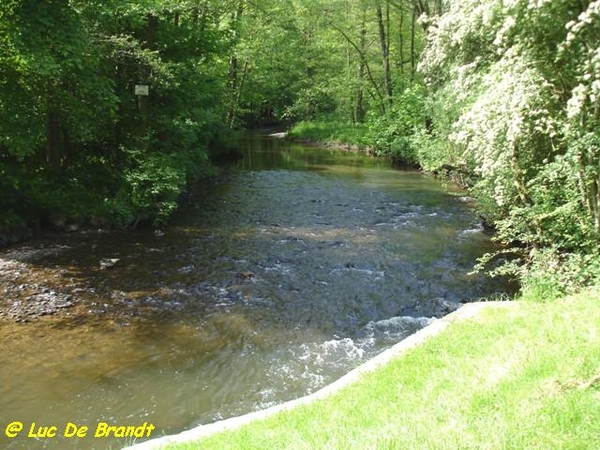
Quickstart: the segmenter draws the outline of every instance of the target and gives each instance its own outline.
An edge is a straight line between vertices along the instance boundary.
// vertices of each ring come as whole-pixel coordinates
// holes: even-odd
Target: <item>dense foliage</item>
[[[71,222],[129,226],[146,219],[162,222],[176,206],[176,198],[185,184],[208,167],[208,145],[217,137],[223,137],[232,129],[323,118],[360,125],[366,122],[374,126],[366,142],[380,153],[398,153],[398,158],[414,161],[414,152],[407,138],[422,119],[421,97],[413,95],[418,51],[423,45],[422,26],[416,22],[420,14],[441,9],[440,1],[322,0],[142,0],[40,0],[6,0],[0,7],[0,228],[47,225],[64,226]],[[149,96],[135,95],[135,85],[149,86]]]
[[[551,291],[598,281],[600,264],[600,1],[580,0],[141,0],[4,0],[0,10],[0,228],[45,222],[56,225],[87,221],[126,227],[146,218],[161,223],[173,210],[182,187],[209,168],[209,144],[235,128],[297,123],[297,133],[321,140],[350,141],[398,161],[432,170],[455,170],[471,183],[485,221],[496,226],[498,239],[510,245],[504,268],[526,276],[543,272]],[[134,95],[135,85],[149,85],[149,96]]]
[[[239,9],[238,43],[232,56],[231,85],[235,93],[229,116],[232,123],[255,124],[269,124],[283,120],[294,123],[320,122],[344,129],[341,133],[335,130],[328,136],[314,133],[318,127],[304,127],[303,132],[311,128],[310,135],[336,141],[341,135],[356,136],[357,143],[372,148],[375,153],[411,163],[417,162],[410,136],[425,124],[424,91],[416,71],[418,55],[424,44],[424,25],[416,20],[424,13],[438,13],[441,9],[440,1],[392,0],[267,0]],[[349,131],[354,126],[357,132]]]
[[[145,1],[113,0],[106,2],[87,0],[7,0],[0,7],[0,206],[2,227],[44,221],[57,225],[70,221],[89,221],[126,226],[146,217],[161,221],[174,208],[177,195],[188,179],[206,165],[208,143],[219,129],[221,121],[220,94],[224,89],[222,56],[231,46],[228,26],[224,19],[230,12],[227,4],[190,1]],[[135,96],[135,85],[149,85],[149,96]]]
[[[498,236],[502,241],[519,245],[520,261],[531,262],[529,274],[542,272],[554,291],[569,285],[585,284],[598,277],[600,234],[600,2],[581,1],[465,0],[450,3],[447,13],[432,20],[428,35],[428,45],[420,64],[433,93],[433,112],[436,128],[429,150],[435,154],[437,145],[443,141],[445,162],[467,167],[477,176],[474,190],[482,201],[482,212],[498,227]]]

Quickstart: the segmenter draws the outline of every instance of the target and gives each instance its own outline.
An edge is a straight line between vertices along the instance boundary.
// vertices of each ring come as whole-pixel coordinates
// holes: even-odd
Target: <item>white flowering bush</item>
[[[518,243],[526,255],[535,260],[536,255],[560,255],[560,261],[585,261],[585,258],[563,257],[568,254],[597,254],[600,247],[600,1],[557,0],[456,0],[450,2],[448,13],[430,21],[428,43],[420,67],[433,93],[434,127],[439,138],[451,142],[455,152],[450,157],[470,167],[478,179],[473,189],[484,207],[483,215],[497,224],[499,239],[507,243]],[[545,248],[552,248],[552,252],[541,252]]]

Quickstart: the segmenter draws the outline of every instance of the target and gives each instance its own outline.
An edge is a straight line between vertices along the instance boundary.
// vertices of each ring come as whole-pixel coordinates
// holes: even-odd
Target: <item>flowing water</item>
[[[3,295],[23,298],[41,285],[70,295],[73,307],[28,323],[0,322],[3,359],[0,368],[0,447],[11,449],[90,449],[119,448],[133,441],[127,438],[93,438],[97,424],[128,425],[155,424],[154,437],[277,404],[319,389],[386,348],[431,322],[457,304],[507,289],[469,273],[476,258],[492,248],[461,191],[417,172],[393,170],[387,163],[354,153],[313,148],[271,139],[253,138],[243,141],[244,158],[226,168],[217,181],[201,184],[188,192],[174,222],[160,234],[147,229],[120,233],[84,232],[33,242],[0,252],[0,259],[18,268]],[[86,438],[61,438],[68,423],[90,427]],[[34,422],[34,436],[40,426],[57,426],[57,437],[26,437]],[[25,428],[16,438],[8,439],[5,426],[16,420]],[[98,261],[107,258],[120,259],[114,268],[102,270]]]

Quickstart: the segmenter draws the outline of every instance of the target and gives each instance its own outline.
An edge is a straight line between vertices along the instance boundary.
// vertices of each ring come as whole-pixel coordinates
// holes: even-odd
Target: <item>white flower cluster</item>
[[[569,119],[573,119],[577,117],[582,113],[589,91],[588,86],[583,84],[579,84],[573,89],[571,97],[567,103],[567,116]]]
[[[560,47],[560,54],[567,55],[579,62],[578,66],[579,84],[572,90],[570,99],[567,104],[567,117],[572,120],[583,117],[586,113],[586,107],[597,105],[600,100],[600,46],[597,39],[600,35],[600,0],[590,2],[587,9],[579,15],[577,19],[569,22],[565,25],[568,32],[566,40]]]
[[[481,84],[482,89],[474,102],[464,112],[454,126],[454,131],[449,138],[456,144],[464,147],[467,154],[477,162],[478,174],[494,183],[494,198],[499,206],[511,201],[507,197],[510,193],[505,186],[512,183],[506,179],[514,152],[531,140],[531,134],[537,132],[552,132],[553,124],[549,118],[549,114],[543,106],[543,97],[549,87],[539,73],[528,65],[526,61],[516,53],[493,65]]]
[[[566,28],[568,31],[566,42],[569,43],[577,39],[577,36],[587,27],[596,23],[597,24],[598,19],[600,16],[600,1],[597,0],[590,3],[586,11],[582,12],[576,20],[571,21],[566,24]]]
[[[427,39],[427,49],[423,54],[418,68],[425,73],[427,79],[434,78],[436,73],[443,67],[453,67],[455,63],[468,67],[478,55],[470,49],[465,47],[464,43],[470,40],[476,40],[482,36],[497,33],[498,21],[498,16],[501,12],[493,2],[483,2],[476,0],[462,0],[461,2],[450,2],[450,11],[435,20],[429,29]],[[507,33],[512,26],[509,20],[503,33]]]
[[[591,228],[600,233],[600,139],[597,134],[600,129],[600,0],[450,0],[450,11],[438,19],[434,31],[430,34],[421,67],[427,77],[436,81],[431,87],[437,94],[434,110],[440,117],[438,134],[446,138],[454,159],[463,161],[480,176],[475,188],[476,194],[490,204],[491,214],[501,218],[499,228],[503,236],[527,242],[541,242],[551,236],[585,235]],[[579,214],[577,225],[572,223],[574,213]]]

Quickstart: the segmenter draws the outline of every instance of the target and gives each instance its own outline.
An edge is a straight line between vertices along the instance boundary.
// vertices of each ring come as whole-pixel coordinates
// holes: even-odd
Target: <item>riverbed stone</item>
[[[19,322],[54,314],[58,313],[60,310],[74,306],[75,302],[72,295],[55,292],[45,288],[45,292],[41,292],[36,294],[30,295],[22,299],[13,301],[6,309],[0,312],[0,316]]]
[[[418,302],[402,310],[402,315],[416,317],[432,317],[439,318],[447,315],[455,311],[460,308],[461,304],[437,297],[430,300]]]
[[[99,264],[101,269],[104,270],[114,268],[120,260],[119,258],[105,258],[100,260]]]

